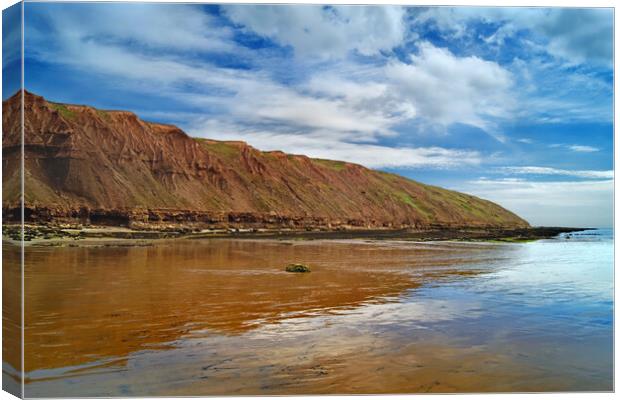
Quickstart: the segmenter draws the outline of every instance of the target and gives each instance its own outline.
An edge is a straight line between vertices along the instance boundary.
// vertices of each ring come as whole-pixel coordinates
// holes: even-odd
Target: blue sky
[[[93,105],[98,107],[131,110],[147,120],[175,123],[193,136],[245,141],[262,150],[280,150],[322,158],[341,159],[397,173],[425,182],[471,193],[500,203],[537,225],[611,226],[613,203],[613,13],[611,9],[363,7],[162,4],[88,4],[25,3],[25,88],[55,101]]]

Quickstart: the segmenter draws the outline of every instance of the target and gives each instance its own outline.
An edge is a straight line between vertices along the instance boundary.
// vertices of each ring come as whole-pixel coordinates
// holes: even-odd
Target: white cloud
[[[421,29],[427,24],[434,24],[446,40],[456,43],[462,49],[485,54],[489,57],[496,55],[502,59],[514,57],[510,65],[504,61],[503,66],[513,74],[514,85],[511,97],[517,106],[512,112],[513,118],[541,123],[563,123],[575,121],[610,122],[613,117],[612,97],[613,83],[608,74],[602,74],[595,67],[612,67],[613,9],[529,8],[491,7],[435,7],[413,12],[412,25]],[[486,37],[480,30],[480,22],[499,27],[497,31]],[[509,40],[509,45],[504,48],[505,40]]]
[[[526,144],[530,144],[534,143],[534,140],[527,138],[518,138],[520,139],[516,139],[516,141],[522,143]]]
[[[495,118],[507,118],[513,103],[509,90],[512,85],[511,74],[496,63],[473,57],[457,57],[448,50],[435,47],[428,43],[424,42],[419,45],[419,54],[411,56],[411,65],[393,61],[386,68],[386,74],[394,89],[399,91],[404,99],[411,101],[421,117],[445,126],[455,123],[462,123],[478,127],[491,133],[494,131],[491,120]]]
[[[613,57],[613,9],[581,8],[562,8],[558,9],[550,9],[536,20],[526,19],[522,22],[529,21],[529,27],[546,36],[549,40],[548,51],[555,56],[579,63],[595,61],[607,65],[611,65]]]
[[[389,109],[390,103],[378,108],[367,108],[361,103],[335,97],[321,97],[275,82],[264,72],[222,68],[206,63],[197,64],[168,56],[152,56],[130,51],[121,46],[105,44],[86,40],[83,36],[65,38],[61,51],[39,52],[38,57],[50,62],[62,62],[83,70],[101,73],[121,78],[124,84],[132,86],[143,92],[160,93],[164,88],[169,96],[183,102],[217,111],[246,124],[279,124],[288,128],[293,132],[311,129],[326,129],[360,140],[374,141],[377,134],[390,134],[389,128],[395,123],[402,120],[404,111],[395,116],[396,107]],[[200,89],[187,93],[182,89],[186,84],[199,85]],[[353,82],[348,87],[356,87]]]
[[[244,100],[231,103],[230,111],[247,122],[252,121],[256,123],[280,123],[301,128],[324,129],[354,135],[358,139],[373,140],[375,134],[388,132],[390,127],[398,118],[388,113],[385,108],[371,109],[361,106],[358,101],[350,102],[345,99],[320,97],[302,93],[294,88],[285,87],[271,82],[257,82],[254,86],[246,85],[239,87],[235,98]]]
[[[255,147],[265,151],[278,150],[294,154],[302,154],[314,158],[333,159],[357,163],[372,168],[392,167],[407,168],[461,168],[480,164],[482,160],[481,154],[475,151],[449,149],[438,147],[391,147],[373,144],[348,142],[332,131],[317,130],[301,134],[281,133],[274,131],[262,131],[247,127],[232,124],[228,122],[215,119],[205,119],[196,122],[189,130],[189,134],[199,137],[207,137],[218,140],[243,140]]]
[[[275,5],[224,5],[223,9],[226,15],[233,21],[264,37],[268,37],[281,44],[292,46],[297,56],[344,57],[349,51],[356,50],[363,55],[373,55],[383,51],[388,51],[402,42],[405,30],[403,8],[387,6],[377,7],[357,6]]]
[[[559,143],[555,143],[547,145],[547,147],[552,148],[562,148],[567,149],[573,152],[584,153],[591,153],[600,151],[600,148],[595,147],[586,145],[571,145]]]
[[[386,66],[362,66],[345,62],[333,63],[327,73],[319,69],[307,79],[298,83],[286,85],[276,82],[266,70],[244,70],[223,68],[204,61],[199,63],[170,53],[156,53],[130,48],[114,41],[92,40],[84,18],[52,20],[63,33],[53,48],[40,45],[36,56],[49,62],[68,64],[85,71],[101,73],[115,77],[123,84],[145,93],[167,93],[169,97],[197,108],[204,108],[207,120],[217,114],[218,120],[237,129],[236,139],[246,140],[262,149],[256,137],[248,138],[244,132],[270,129],[284,150],[297,152],[306,149],[317,157],[351,160],[369,166],[416,166],[423,165],[441,167],[456,165],[449,157],[463,157],[465,164],[479,162],[479,155],[466,151],[409,148],[396,150],[374,144],[382,137],[396,135],[392,128],[397,124],[419,117],[432,124],[447,125],[458,122],[486,127],[486,117],[504,115],[505,91],[510,85],[509,74],[496,64],[473,57],[458,58],[446,50],[436,48],[426,43],[420,45],[420,54],[412,56],[410,65],[394,61]],[[163,45],[162,39],[153,39],[150,34],[126,28],[119,30],[129,38],[143,41],[144,47]],[[292,142],[302,146],[299,136],[307,135],[313,146],[284,148],[286,134]],[[324,138],[329,131],[330,146],[321,148],[312,135]],[[193,37],[195,27],[208,23],[197,19],[184,35]],[[187,121],[183,126],[194,127],[201,121]],[[215,135],[216,131],[202,130],[201,136]],[[357,157],[349,155],[353,148],[361,152]],[[167,10],[148,10],[152,14]],[[154,22],[164,16],[152,16]],[[103,34],[103,28],[95,30]],[[108,35],[122,35],[117,32]]]
[[[416,118],[427,125],[445,128],[456,123],[467,124],[481,128],[502,142],[505,138],[497,130],[493,121],[503,118],[509,118],[514,105],[510,91],[512,84],[511,74],[496,63],[473,57],[457,57],[448,50],[436,47],[426,42],[421,42],[418,54],[412,54],[408,64],[391,58],[386,66],[377,67],[345,66],[341,70],[337,67],[328,73],[317,73],[303,88],[308,93],[340,100],[346,104],[367,114],[380,114],[384,123],[383,133],[389,133],[389,128],[402,122]]]
[[[612,62],[613,52],[613,9],[581,8],[558,8],[464,7],[436,7],[426,9],[419,13],[413,21],[419,24],[431,21],[443,32],[453,38],[460,38],[464,36],[478,34],[468,29],[468,24],[474,21],[501,24],[498,30],[486,38],[487,43],[502,45],[506,39],[515,37],[518,32],[529,29],[539,44],[531,43],[538,49],[543,49],[553,56],[574,63],[594,62],[609,66]]]
[[[611,227],[613,223],[613,179],[591,181],[543,182],[509,179],[497,179],[493,180],[479,179],[454,188],[498,203],[519,215],[535,226],[606,227]]]
[[[519,167],[503,167],[499,168],[500,171],[509,174],[538,175],[548,175],[569,176],[582,178],[601,179],[612,179],[614,176],[614,170],[567,170],[548,167],[528,166],[521,166]]]
[[[514,94],[520,106],[516,111],[516,118],[543,123],[565,123],[575,121],[599,122],[612,120],[613,116],[612,98],[613,86],[611,82],[599,74],[583,69],[578,70],[534,57],[527,61],[516,58],[507,68],[512,72],[516,82],[515,86],[517,89]]]
[[[307,81],[295,86],[283,86],[267,79],[255,78],[228,84],[227,88],[235,94],[231,98],[218,100],[220,105],[225,105],[233,123],[248,125],[278,124],[280,128],[288,128],[289,133],[297,133],[315,130],[326,130],[342,141],[352,142],[376,142],[380,137],[396,135],[392,128],[400,123],[417,118],[431,125],[448,126],[455,123],[468,124],[492,130],[488,118],[506,117],[510,102],[508,92],[511,82],[509,73],[496,64],[473,57],[459,58],[448,51],[424,43],[420,48],[420,54],[412,56],[410,65],[395,61],[384,67],[358,67],[354,65],[342,64],[335,65],[329,72],[317,72]],[[200,102],[205,96],[195,96],[195,100]],[[498,139],[502,138],[497,132],[492,131]]]
[[[78,4],[62,4],[62,9],[47,16],[54,19],[54,34],[66,40],[106,43],[110,45],[120,43],[147,47],[145,48],[189,51],[187,50],[214,52],[241,50],[232,39],[233,31],[223,26],[219,26],[214,18],[203,12],[194,5],[182,4],[159,4],[139,3],[119,4],[107,3],[101,4],[93,3],[85,7]],[[37,32],[29,30],[29,34]]]
[[[584,152],[588,153],[591,152],[595,152],[600,151],[600,149],[595,147],[582,145],[572,145],[568,148],[575,152]]]

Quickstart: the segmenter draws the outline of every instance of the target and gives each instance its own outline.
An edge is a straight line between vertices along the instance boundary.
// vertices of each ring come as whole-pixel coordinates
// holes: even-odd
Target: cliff
[[[134,225],[189,223],[204,226],[327,228],[348,227],[383,228],[491,227],[504,228],[528,227],[527,222],[497,204],[472,196],[416,182],[397,175],[373,170],[354,164],[275,152],[262,152],[242,142],[228,142],[192,138],[175,126],[146,122],[130,112],[100,110],[87,106],[54,103],[32,93],[24,92],[25,212],[27,220],[35,222],[74,220],[95,224]],[[3,103],[3,214],[7,220],[16,219],[19,204],[20,98],[19,93]]]

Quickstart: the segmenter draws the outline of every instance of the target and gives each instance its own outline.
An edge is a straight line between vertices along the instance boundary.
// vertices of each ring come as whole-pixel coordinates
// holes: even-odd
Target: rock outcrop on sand
[[[289,264],[285,269],[286,272],[299,273],[306,273],[311,272],[310,268],[307,266],[303,264]]]
[[[262,152],[242,142],[229,142],[192,138],[175,126],[143,121],[131,112],[100,110],[87,106],[54,103],[32,93],[24,92],[25,218],[32,222],[61,221],[141,227],[182,224],[198,227],[268,228],[275,227],[336,229],[341,228],[435,228],[450,227],[521,228],[529,226],[527,222],[497,204],[472,196],[416,182],[397,175],[373,170],[352,163],[318,159],[278,152]],[[21,94],[17,94],[3,103],[3,192],[3,213],[6,220],[18,219],[20,176],[20,122]]]

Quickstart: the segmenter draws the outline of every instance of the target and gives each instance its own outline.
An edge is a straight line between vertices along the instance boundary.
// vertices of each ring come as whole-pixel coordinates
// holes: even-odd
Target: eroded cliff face
[[[392,174],[371,170],[352,163],[316,159],[279,152],[262,152],[242,142],[226,142],[192,138],[175,126],[145,122],[131,112],[98,110],[92,107],[53,103],[25,91],[24,112],[25,126],[24,149],[26,218],[35,222],[72,220],[84,223],[140,226],[185,223],[200,226],[327,228],[350,227],[381,228],[489,227],[510,228],[528,226],[527,222],[496,204],[476,197],[423,184]],[[6,219],[14,218],[19,204],[19,156],[20,140],[19,117],[20,95],[3,102],[3,169],[3,211]]]

